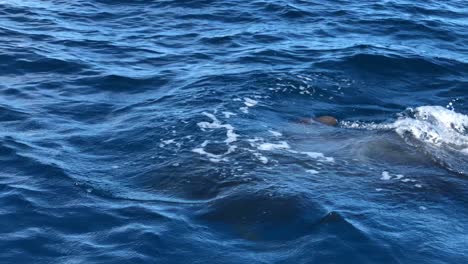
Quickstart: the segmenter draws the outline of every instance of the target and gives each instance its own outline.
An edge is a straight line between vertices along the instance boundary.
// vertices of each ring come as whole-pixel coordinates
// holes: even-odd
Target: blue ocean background
[[[468,263],[468,6],[466,1],[402,0],[373,1],[327,0],[242,1],[234,0],[136,1],[116,0],[0,0],[0,263]],[[314,121],[315,116],[330,115],[340,120],[335,128]]]

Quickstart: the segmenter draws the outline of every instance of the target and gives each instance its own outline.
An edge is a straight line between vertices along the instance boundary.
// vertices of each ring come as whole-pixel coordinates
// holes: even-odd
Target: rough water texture
[[[59,1],[7,0],[0,3],[0,263],[468,263],[468,9],[465,1],[150,1]],[[333,127],[314,122],[306,124],[297,121],[327,115],[338,117],[339,124]]]

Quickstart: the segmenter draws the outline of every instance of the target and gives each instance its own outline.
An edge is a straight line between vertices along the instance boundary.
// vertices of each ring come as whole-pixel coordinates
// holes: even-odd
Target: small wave
[[[20,110],[17,110],[10,106],[0,105],[0,121],[16,121],[23,120],[27,119],[28,115],[24,112]]]
[[[100,91],[108,91],[119,92],[136,93],[144,91],[151,89],[155,87],[159,87],[163,86],[169,82],[168,78],[163,78],[158,76],[140,77],[129,76],[114,74],[109,74],[105,75],[98,75],[82,78],[81,81],[83,84],[88,85]]]
[[[80,62],[56,58],[41,56],[43,55],[32,54],[27,58],[18,58],[18,54],[8,55],[0,54],[0,65],[3,66],[2,72],[5,74],[13,74],[36,73],[41,73],[52,72],[62,74],[76,74],[77,72],[81,72],[87,69],[87,65]]]
[[[302,7],[290,4],[266,2],[267,3],[261,2],[257,2],[252,4],[259,6],[259,11],[264,11],[277,16],[280,17],[287,19],[299,19],[312,16],[313,14]]]
[[[369,71],[369,72],[380,73],[396,72],[407,73],[430,74],[437,74],[452,73],[455,68],[458,72],[462,72],[467,66],[466,64],[454,60],[448,59],[433,58],[410,55],[378,54],[368,53],[358,53],[351,55],[345,55],[341,58],[341,62],[352,68]],[[326,61],[324,66],[328,65],[335,66],[336,62],[332,61],[332,63]]]

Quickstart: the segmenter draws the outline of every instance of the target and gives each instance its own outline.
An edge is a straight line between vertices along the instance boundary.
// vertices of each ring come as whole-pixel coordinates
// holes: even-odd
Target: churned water
[[[43,0],[0,0],[0,263],[468,263],[468,11],[467,1],[401,1],[313,1],[291,0],[280,1],[194,0],[181,1]],[[316,122],[300,122],[322,115],[336,116],[340,123],[333,128]]]

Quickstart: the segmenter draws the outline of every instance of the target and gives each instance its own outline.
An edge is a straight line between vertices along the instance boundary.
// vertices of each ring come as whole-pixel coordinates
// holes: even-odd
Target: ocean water
[[[468,9],[466,1],[404,0],[386,1],[316,0],[252,1],[224,0],[146,1],[106,0],[2,0],[0,10],[0,263],[468,263]],[[339,125],[332,128],[312,120],[321,115],[338,117]]]

